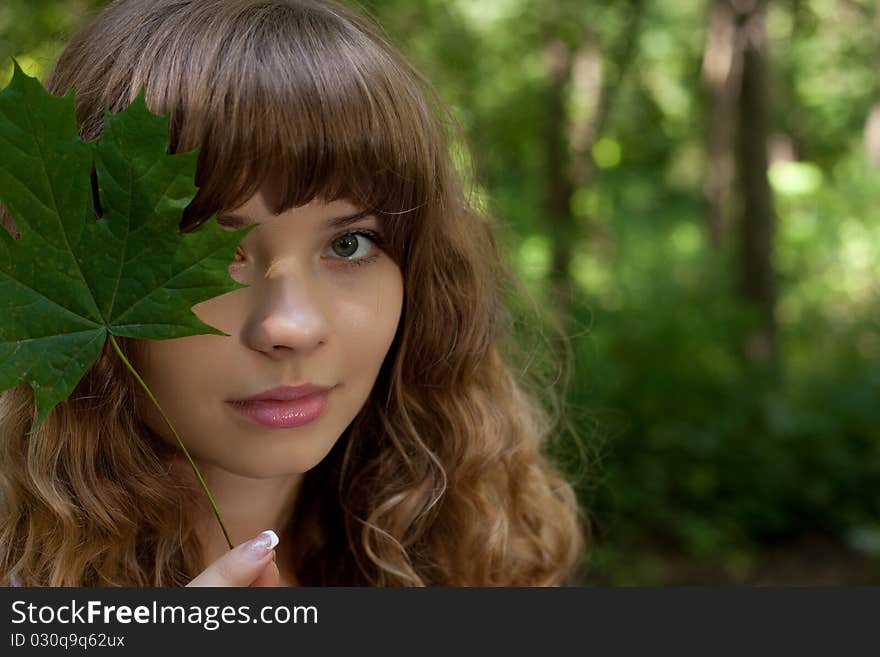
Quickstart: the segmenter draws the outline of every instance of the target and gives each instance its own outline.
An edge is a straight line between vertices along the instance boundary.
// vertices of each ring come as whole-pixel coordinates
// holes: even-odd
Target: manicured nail
[[[247,543],[245,547],[244,552],[247,557],[256,561],[260,560],[279,543],[279,538],[275,532],[271,530],[266,530]]]

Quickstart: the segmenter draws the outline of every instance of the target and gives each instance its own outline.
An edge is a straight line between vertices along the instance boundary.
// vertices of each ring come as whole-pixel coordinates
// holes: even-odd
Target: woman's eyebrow
[[[341,228],[352,224],[364,218],[375,216],[371,210],[362,210],[357,213],[330,218],[326,221],[328,228]],[[216,218],[217,223],[222,226],[237,229],[243,228],[256,222],[251,218],[233,214],[224,214]]]

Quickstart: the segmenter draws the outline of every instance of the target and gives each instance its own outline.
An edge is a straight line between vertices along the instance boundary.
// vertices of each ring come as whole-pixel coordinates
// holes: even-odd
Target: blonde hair
[[[570,483],[543,452],[564,421],[560,393],[535,370],[517,368],[528,356],[514,338],[514,322],[504,294],[526,293],[500,257],[493,219],[473,206],[450,157],[449,138],[462,138],[453,117],[427,81],[388,42],[373,22],[332,1],[308,0],[116,0],[68,42],[46,84],[59,96],[76,86],[78,123],[83,140],[96,139],[103,130],[103,110],[121,111],[145,85],[149,109],[169,116],[169,152],[201,147],[196,182],[201,189],[182,217],[181,230],[192,230],[221,209],[235,207],[256,192],[269,175],[278,177],[281,191],[272,208],[278,212],[318,199],[344,199],[375,211],[387,236],[386,250],[400,267],[406,284],[401,323],[367,403],[324,460],[305,475],[282,545],[289,547],[301,585],[555,585],[567,583],[584,552],[587,524]],[[180,586],[205,567],[193,526],[195,513],[205,513],[204,496],[193,480],[173,470],[174,451],[151,433],[135,414],[137,385],[116,354],[107,347],[68,400],[58,405],[36,432],[32,391],[26,383],[0,394],[0,546],[0,576],[16,575],[27,585],[76,586]],[[122,338],[123,351],[137,363],[138,342]]]

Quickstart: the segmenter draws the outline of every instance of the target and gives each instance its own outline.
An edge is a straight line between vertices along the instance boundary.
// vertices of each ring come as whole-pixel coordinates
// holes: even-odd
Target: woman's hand
[[[238,546],[213,562],[201,573],[189,583],[187,587],[280,587],[280,575],[276,565],[274,547],[280,542],[278,537],[273,530],[266,530],[256,537]]]

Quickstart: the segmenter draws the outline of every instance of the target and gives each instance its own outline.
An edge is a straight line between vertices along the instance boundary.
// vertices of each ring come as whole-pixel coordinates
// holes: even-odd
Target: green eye
[[[342,245],[341,251],[336,251],[337,254],[347,259],[357,252],[360,245],[359,239],[357,237],[358,233],[349,233],[334,240],[333,243],[334,247]]]

